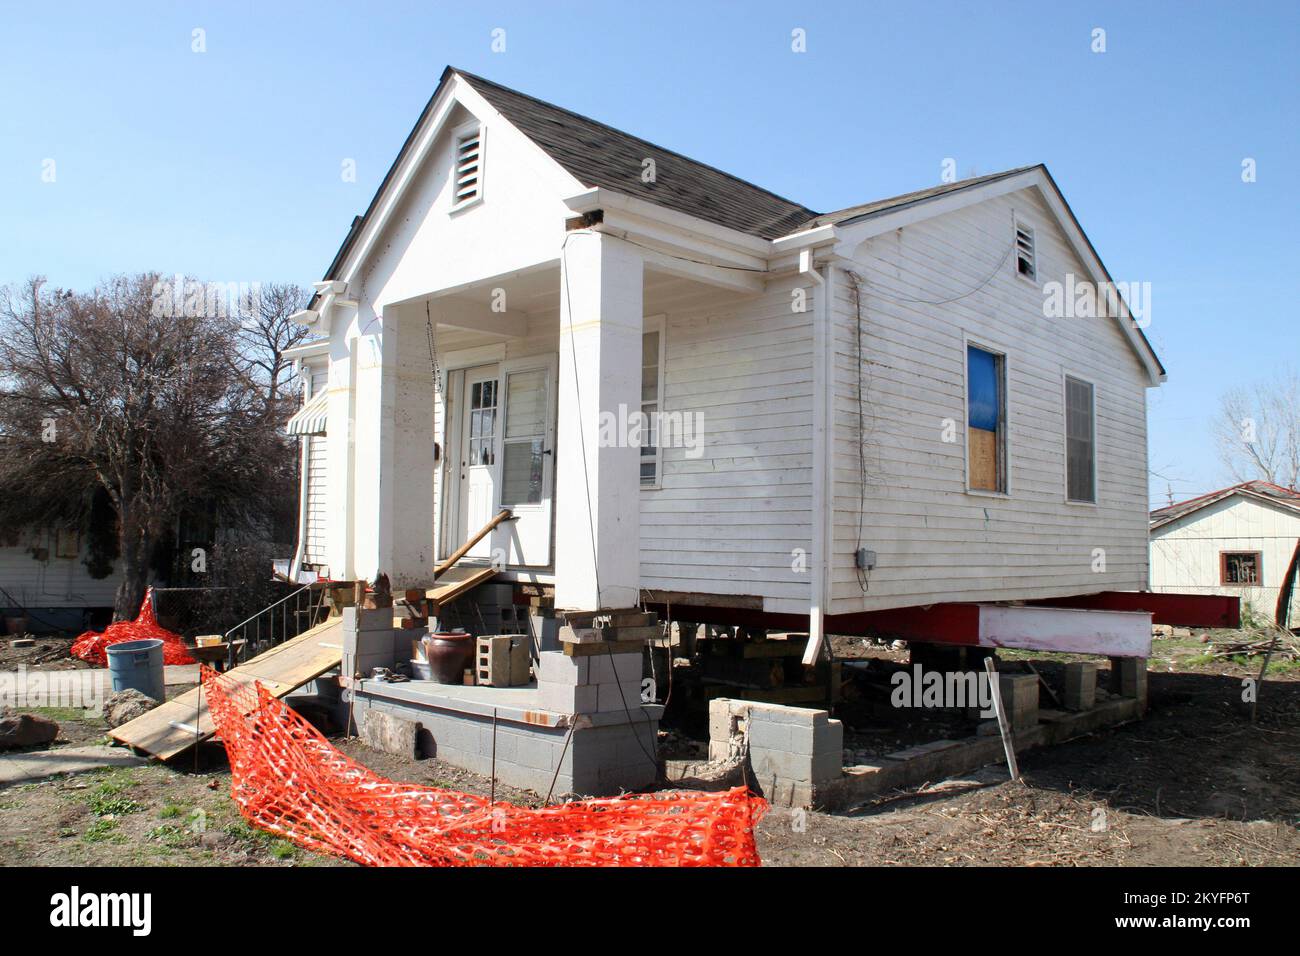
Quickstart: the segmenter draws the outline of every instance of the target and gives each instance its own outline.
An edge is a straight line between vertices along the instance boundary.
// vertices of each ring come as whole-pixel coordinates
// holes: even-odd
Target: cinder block
[[[780,780],[812,783],[813,779],[813,760],[809,757],[784,751],[756,748],[751,745],[750,752],[750,760],[753,771],[761,777],[772,776]]]
[[[811,776],[814,783],[820,783],[838,778],[842,774],[843,768],[843,760],[842,751],[820,753],[811,759]]]
[[[617,680],[621,682],[640,681],[643,675],[643,654],[638,653],[597,654],[589,657],[589,683],[603,683]]]
[[[589,683],[589,657],[570,657],[557,650],[545,650],[539,655],[538,676],[539,687],[545,684],[584,685]]]
[[[1147,706],[1147,660],[1142,658],[1111,658],[1110,691],[1122,697],[1137,699],[1141,710],[1145,711]]]
[[[752,717],[778,723],[807,726],[826,720],[830,714],[824,710],[775,704],[744,702],[733,702],[732,705],[739,704],[744,706]]]
[[[1096,682],[1098,667],[1097,662],[1072,662],[1064,664],[1064,681],[1063,704],[1066,710],[1078,711],[1091,709],[1095,705],[1096,691]]]
[[[366,609],[354,607],[344,607],[342,624],[344,631],[362,632],[367,631],[387,631],[393,628],[394,613],[392,607],[386,608]]]
[[[1013,731],[1036,726],[1038,722],[1038,703],[1039,683],[1035,675],[999,674],[999,685],[1004,709]]]
[[[510,656],[510,680],[511,686],[520,686],[528,683],[531,679],[532,641],[527,635],[516,635],[511,637]]]
[[[755,715],[751,715],[749,727],[749,745],[751,749],[762,749],[783,752],[793,752],[792,729],[790,725],[760,719]]]
[[[560,714],[587,714],[599,712],[599,702],[598,685],[581,685],[573,684],[539,683],[539,701],[541,709]]]
[[[639,714],[641,703],[641,692],[640,679],[634,681],[622,682],[605,682],[589,685],[598,689],[597,707],[599,712],[619,712],[630,711],[634,716]]]
[[[709,742],[716,742],[727,743],[733,736],[741,731],[740,722],[742,718],[734,717],[729,713],[726,707],[718,708],[714,706],[718,701],[710,701],[709,722]]]
[[[407,758],[419,758],[419,754],[417,742],[421,723],[372,708],[365,708],[357,719],[361,738],[364,743],[377,750]]]
[[[475,672],[477,684],[501,687],[510,687],[511,639],[509,635],[489,635],[476,638],[475,661]]]

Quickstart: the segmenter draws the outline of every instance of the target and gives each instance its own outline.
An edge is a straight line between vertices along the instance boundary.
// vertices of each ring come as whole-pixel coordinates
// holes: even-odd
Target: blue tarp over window
[[[974,346],[968,346],[968,420],[970,426],[990,431],[997,431],[1000,408],[998,362],[997,356]]]

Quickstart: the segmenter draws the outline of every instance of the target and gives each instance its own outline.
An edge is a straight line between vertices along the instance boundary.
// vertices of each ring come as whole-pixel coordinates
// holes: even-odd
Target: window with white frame
[[[1095,398],[1094,387],[1091,383],[1067,376],[1065,382],[1067,500],[1075,502],[1096,503],[1095,475]]]
[[[656,487],[659,483],[662,463],[660,450],[657,418],[662,406],[663,382],[664,326],[662,317],[645,319],[642,340],[641,412],[644,420],[642,438],[640,468],[640,482],[643,487]]]
[[[967,473],[969,490],[999,493],[1007,493],[1006,404],[1006,379],[1005,356],[969,343],[967,349]]]

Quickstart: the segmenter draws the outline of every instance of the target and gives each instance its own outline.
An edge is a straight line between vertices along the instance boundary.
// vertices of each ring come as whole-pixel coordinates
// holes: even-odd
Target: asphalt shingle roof
[[[1150,515],[1150,520],[1153,526],[1163,525],[1237,493],[1255,494],[1269,498],[1286,507],[1300,510],[1300,491],[1286,488],[1266,481],[1256,480],[1242,483],[1152,511]]]
[[[454,70],[507,119],[585,186],[607,188],[761,238],[770,239],[789,234],[818,215],[812,210],[724,172],[597,121],[460,70]],[[655,160],[655,180],[649,183],[642,181],[643,161],[648,158]]]

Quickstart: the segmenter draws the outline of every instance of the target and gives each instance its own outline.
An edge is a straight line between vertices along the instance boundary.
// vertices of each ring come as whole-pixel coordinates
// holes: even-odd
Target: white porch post
[[[344,320],[336,320],[336,327],[343,327],[332,333],[330,361],[326,451],[327,553],[330,576],[337,580],[347,580],[355,577],[353,512],[356,489],[353,450],[356,420],[356,355],[353,342],[349,341]]]
[[[351,512],[346,517],[351,521],[353,577],[372,581],[380,571],[392,574],[392,568],[382,565],[391,545],[392,501],[384,485],[391,480],[392,471],[394,403],[393,371],[396,337],[387,326],[393,319],[387,316],[380,320],[371,306],[363,304],[358,318],[359,332],[350,342],[354,357],[354,424],[351,438],[353,495]]]
[[[388,573],[393,588],[427,587],[433,581],[434,555],[434,403],[435,393],[424,325],[424,310],[411,306],[386,306],[383,311],[384,362],[381,415],[379,425],[381,440],[378,570]]]
[[[627,422],[629,414],[640,411],[643,310],[643,262],[632,246],[602,234],[582,232],[569,236],[562,260],[556,460],[556,607],[587,610],[635,606],[639,597],[639,565],[640,449],[618,428],[607,422]]]

